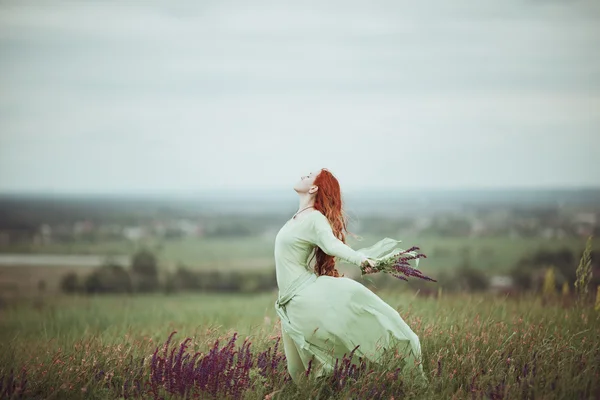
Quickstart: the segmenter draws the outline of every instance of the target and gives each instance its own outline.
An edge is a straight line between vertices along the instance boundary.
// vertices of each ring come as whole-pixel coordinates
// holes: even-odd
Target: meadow
[[[58,244],[22,249],[27,251],[26,255],[37,254],[80,254],[103,255],[109,258],[115,255],[122,255],[125,260],[142,246],[147,246],[159,259],[161,271],[174,271],[178,265],[184,265],[191,270],[206,271],[274,271],[273,248],[273,238],[253,236],[233,238],[188,238],[162,242],[161,244],[149,242],[138,246],[123,241],[113,242]],[[420,265],[422,269],[433,276],[440,271],[449,271],[466,262],[488,274],[502,274],[507,272],[522,258],[542,249],[551,250],[569,249],[576,254],[582,251],[586,240],[579,238],[549,239],[539,238],[491,238],[481,237],[465,238],[415,237],[405,239],[405,248],[416,245],[429,257]],[[44,281],[47,292],[57,292],[61,277],[70,272],[86,275],[92,269],[88,266],[57,266],[23,265],[15,266],[2,264],[2,257],[0,253],[0,288],[4,287],[6,291],[25,293],[36,293],[39,282]],[[382,237],[373,235],[364,235],[360,241],[352,237],[348,236],[348,244],[355,249],[370,246]],[[355,277],[359,274],[355,267],[340,262],[340,270],[348,276]],[[593,238],[593,248],[600,248],[600,238]]]
[[[396,309],[421,339],[424,369],[429,383],[424,385],[404,369],[402,355],[396,350],[387,352],[382,365],[365,362],[353,366],[344,358],[331,376],[317,379],[309,372],[300,386],[292,383],[287,372],[278,319],[274,309],[276,290],[256,294],[188,293],[87,296],[59,294],[58,286],[61,276],[73,270],[84,276],[93,269],[89,266],[0,266],[0,273],[0,333],[0,398],[101,399],[130,398],[271,399],[465,399],[595,399],[600,398],[600,313],[590,304],[577,304],[571,294],[547,297],[526,292],[513,293],[510,297],[497,294],[438,291],[435,283],[429,283],[431,297],[421,297],[414,287],[398,281],[376,293]],[[174,271],[181,264],[193,271],[253,271],[274,269],[272,235],[246,237],[212,238],[187,238],[135,244],[123,241],[57,243],[20,249],[24,254],[81,254],[128,257],[144,246],[157,256],[161,274]],[[578,238],[550,239],[537,238],[433,237],[404,238],[406,248],[416,244],[428,257],[419,267],[433,278],[467,263],[489,275],[507,273],[520,259],[541,250],[567,249],[579,254],[586,242]],[[361,241],[349,236],[348,244],[356,249],[374,244],[381,236],[365,235]],[[338,268],[352,278],[358,274],[356,267],[342,264]],[[593,247],[598,248],[600,239],[594,239]]]
[[[163,267],[168,268],[180,264],[199,269],[215,268],[254,269],[263,269],[273,264],[273,255],[274,235],[260,236],[217,238],[185,238],[160,242],[152,241],[139,244],[123,241],[84,242],[80,241],[68,244],[58,243],[41,246],[30,246],[26,248],[14,248],[11,252],[55,254],[130,255],[141,247],[149,247],[162,261]],[[536,237],[450,237],[416,236],[414,237],[393,237],[404,241],[404,247],[419,246],[424,253],[428,255],[427,267],[434,270],[454,267],[463,260],[465,256],[470,258],[473,266],[492,270],[501,271],[511,267],[524,255],[530,254],[540,249],[556,250],[564,248],[580,252],[585,245],[585,238],[572,237],[547,239]],[[351,236],[346,237],[348,244],[355,249],[369,246],[381,239],[381,235],[368,234],[360,236],[360,240]],[[594,238],[594,248],[600,248],[600,238]]]
[[[367,363],[360,369],[347,367],[328,379],[316,379],[310,375],[298,387],[290,381],[286,369],[278,322],[273,306],[276,292],[250,296],[210,294],[84,297],[52,297],[26,300],[5,306],[0,312],[0,375],[3,383],[2,398],[100,399],[135,398],[352,399],[364,398],[472,399],[596,399],[600,397],[600,314],[590,306],[579,306],[565,298],[544,299],[527,295],[509,298],[487,294],[456,294],[434,298],[418,298],[407,290],[376,292],[395,308],[421,339],[424,368],[430,384],[424,386],[407,376],[397,374],[402,365],[401,355],[392,352],[384,367]],[[171,332],[176,332],[169,343],[165,344]]]

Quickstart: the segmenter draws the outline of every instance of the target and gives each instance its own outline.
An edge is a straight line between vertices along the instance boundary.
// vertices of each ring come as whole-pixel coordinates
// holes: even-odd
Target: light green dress
[[[405,355],[408,366],[421,360],[421,348],[419,338],[404,321],[396,310],[363,285],[347,277],[317,276],[308,264],[313,248],[317,245],[327,254],[360,267],[363,255],[372,259],[382,259],[400,242],[387,237],[370,247],[355,251],[335,236],[326,217],[318,211],[312,211],[304,216],[291,219],[281,228],[276,237],[274,253],[279,294],[275,307],[281,322],[284,348],[290,375],[296,383],[312,361],[311,369],[317,376],[332,372],[336,357],[341,359],[344,354],[348,355],[359,344],[354,357],[363,357],[376,362],[386,349],[400,345],[399,352]],[[419,362],[418,368],[423,375],[422,366]]]

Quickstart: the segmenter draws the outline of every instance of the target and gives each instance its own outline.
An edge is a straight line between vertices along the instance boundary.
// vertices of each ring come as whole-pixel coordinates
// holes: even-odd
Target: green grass
[[[577,238],[551,239],[533,238],[453,238],[417,237],[413,238],[401,238],[405,247],[416,245],[429,257],[423,261],[422,268],[431,271],[456,267],[463,259],[464,255],[468,253],[473,266],[492,271],[505,271],[514,265],[523,255],[530,254],[542,248],[549,249],[567,248],[579,252],[585,247],[585,239]],[[274,238],[260,237],[249,237],[245,238],[188,238],[164,242],[159,249],[154,242],[147,244],[159,255],[164,268],[171,269],[178,263],[183,263],[192,268],[203,269],[221,268],[242,270],[247,269],[268,269],[274,266],[273,254]],[[43,253],[65,254],[69,253],[88,254],[133,254],[137,248],[133,244],[120,241],[101,243],[78,243],[66,245],[55,244],[47,246],[13,250]],[[362,242],[348,236],[348,244],[355,249],[369,246],[383,237],[369,235],[365,235]],[[600,246],[600,238],[594,238],[594,249]]]
[[[528,238],[513,239],[509,238],[442,238],[420,237],[406,239],[401,246],[406,248],[416,245],[429,257],[421,262],[420,268],[435,279],[437,271],[453,269],[459,266],[467,256],[472,266],[484,270],[490,274],[505,273],[521,258],[542,249],[556,250],[566,248],[576,252],[576,260],[585,245],[585,240],[576,238],[554,239]],[[273,271],[275,267],[273,256],[274,239],[259,237],[249,238],[188,238],[181,240],[164,242],[161,248],[152,247],[159,258],[160,267],[164,271],[173,271],[181,262],[191,269],[202,270]],[[92,269],[88,268],[68,267],[21,266],[17,268],[10,266],[0,266],[0,290],[4,288],[18,294],[36,294],[38,282],[45,281],[48,292],[58,292],[61,277],[68,272],[75,272],[85,275]],[[88,244],[80,243],[68,246],[64,245],[53,245],[49,247],[29,248],[30,252],[63,254],[67,253],[110,254],[122,253],[133,254],[137,248],[125,242]],[[370,235],[365,237],[360,241],[348,236],[348,244],[355,249],[369,246],[382,238]],[[339,262],[339,270],[348,276],[358,276],[357,267]],[[594,248],[600,248],[600,238],[594,238],[593,243]],[[575,260],[573,269],[578,265]]]
[[[172,331],[177,331],[176,342],[192,336],[194,349],[208,349],[216,339],[225,340],[235,332],[250,338],[256,351],[272,346],[279,333],[278,320],[273,308],[276,292],[254,296],[203,295],[73,298],[65,297],[49,298],[42,303],[31,300],[4,308],[0,315],[0,376],[12,368],[28,367],[30,389],[54,398],[116,398],[118,392],[92,382],[98,364],[111,373],[115,382],[128,371],[129,360],[148,357],[157,345],[163,342]],[[395,308],[421,339],[425,370],[431,383],[424,389],[407,382],[404,388],[407,398],[469,398],[471,385],[475,388],[474,398],[484,398],[487,388],[504,383],[504,398],[580,398],[593,398],[600,394],[600,314],[591,308],[577,309],[560,301],[546,303],[531,297],[512,300],[488,295],[456,295],[425,299],[406,293],[379,292],[380,296]],[[282,390],[277,398],[317,398],[316,394],[323,389],[317,382],[297,388],[291,384],[275,389]],[[267,389],[259,387],[246,398],[263,398]],[[339,393],[348,395],[351,387]]]

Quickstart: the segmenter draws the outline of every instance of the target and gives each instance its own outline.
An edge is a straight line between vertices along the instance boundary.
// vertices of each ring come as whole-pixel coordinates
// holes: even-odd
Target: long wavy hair
[[[314,205],[315,209],[319,211],[326,216],[331,226],[334,235],[343,242],[346,243],[346,232],[352,235],[347,229],[347,219],[342,207],[342,196],[339,183],[335,176],[326,168],[322,168],[321,171],[314,181],[314,185],[318,187]],[[325,275],[336,277],[341,277],[340,273],[335,267],[335,260],[333,256],[328,256],[320,247],[316,247],[312,258],[316,258],[316,262],[314,268],[315,272],[318,276]]]

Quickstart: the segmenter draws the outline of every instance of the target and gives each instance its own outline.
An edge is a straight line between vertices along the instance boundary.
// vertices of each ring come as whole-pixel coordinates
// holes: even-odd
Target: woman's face
[[[303,176],[298,180],[294,186],[294,190],[299,193],[311,193],[315,192],[316,187],[314,186],[314,182],[320,171],[315,172],[311,172],[308,174]]]

